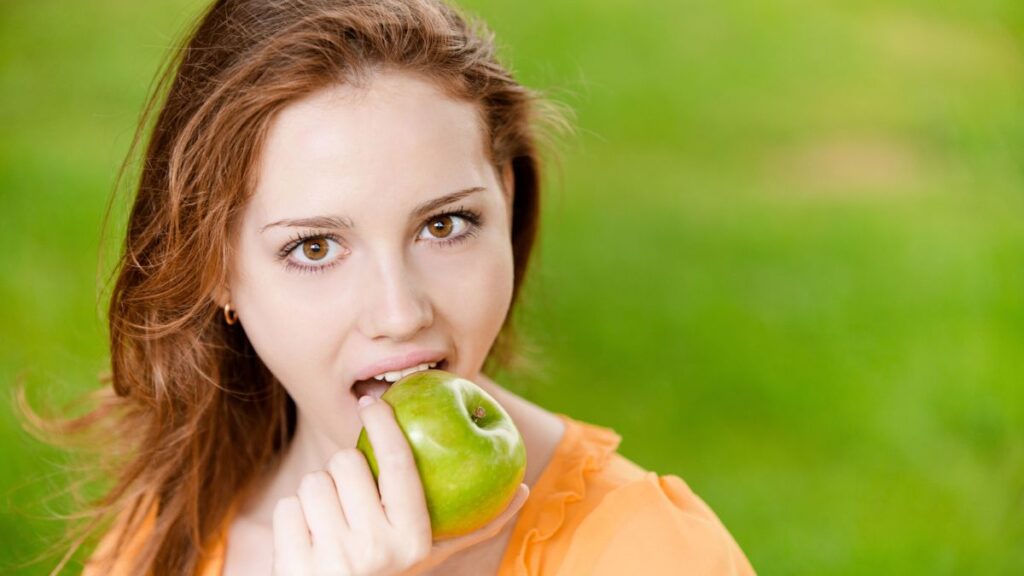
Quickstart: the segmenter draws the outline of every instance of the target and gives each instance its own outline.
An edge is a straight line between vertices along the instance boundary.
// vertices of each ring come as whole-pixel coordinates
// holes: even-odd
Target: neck
[[[251,521],[268,528],[272,526],[273,510],[278,500],[296,494],[302,479],[306,474],[324,468],[331,455],[343,447],[319,432],[299,412],[295,433],[285,450],[272,461],[264,472],[256,479],[251,491],[249,501],[242,504],[239,513]],[[355,437],[350,444],[355,445]]]

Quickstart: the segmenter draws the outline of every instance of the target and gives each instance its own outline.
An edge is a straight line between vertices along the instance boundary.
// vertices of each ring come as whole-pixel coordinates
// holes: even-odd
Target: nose
[[[400,341],[408,340],[433,323],[433,308],[426,290],[415,273],[403,265],[382,263],[364,285],[367,305],[362,314],[361,329],[366,336],[375,339],[384,338]]]

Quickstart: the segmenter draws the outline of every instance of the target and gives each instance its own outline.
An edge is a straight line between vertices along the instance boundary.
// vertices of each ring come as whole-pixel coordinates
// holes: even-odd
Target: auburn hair
[[[93,407],[86,415],[55,422],[35,415],[21,396],[22,408],[36,428],[57,436],[96,431],[103,443],[110,486],[79,515],[81,527],[68,539],[67,552],[56,573],[87,539],[116,520],[114,553],[106,558],[108,568],[121,555],[129,536],[138,533],[149,511],[158,509],[155,522],[131,560],[131,574],[193,574],[205,546],[222,526],[231,503],[288,443],[295,428],[296,406],[256,354],[242,330],[226,324],[214,299],[227,279],[233,225],[254,188],[255,165],[274,114],[293,101],[334,83],[364,83],[384,69],[413,73],[436,83],[448,96],[477,105],[488,155],[498,172],[510,165],[514,176],[511,241],[514,255],[513,308],[525,277],[538,230],[541,167],[538,150],[550,127],[560,131],[568,127],[564,108],[519,84],[497,58],[492,33],[480,22],[461,15],[455,8],[436,0],[219,0],[205,11],[159,73],[119,177],[119,183],[146,140],[121,252],[114,271],[108,314],[111,369]],[[505,368],[521,357],[513,343],[510,312],[488,357],[487,366]]]

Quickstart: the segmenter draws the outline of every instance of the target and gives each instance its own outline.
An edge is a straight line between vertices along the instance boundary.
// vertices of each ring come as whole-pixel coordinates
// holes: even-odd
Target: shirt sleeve
[[[621,486],[605,496],[600,503],[579,525],[558,571],[559,576],[608,576],[625,574],[672,575],[750,576],[756,574],[739,546],[711,509],[678,477],[647,472],[642,478]]]

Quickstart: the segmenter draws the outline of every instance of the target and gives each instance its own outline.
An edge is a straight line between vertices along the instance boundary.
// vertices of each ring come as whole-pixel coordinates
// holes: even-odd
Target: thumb
[[[503,512],[484,526],[466,535],[434,542],[430,556],[414,567],[416,573],[434,567],[456,552],[497,536],[508,523],[512,520],[525,504],[528,498],[530,490],[526,484],[520,484],[512,500]]]

